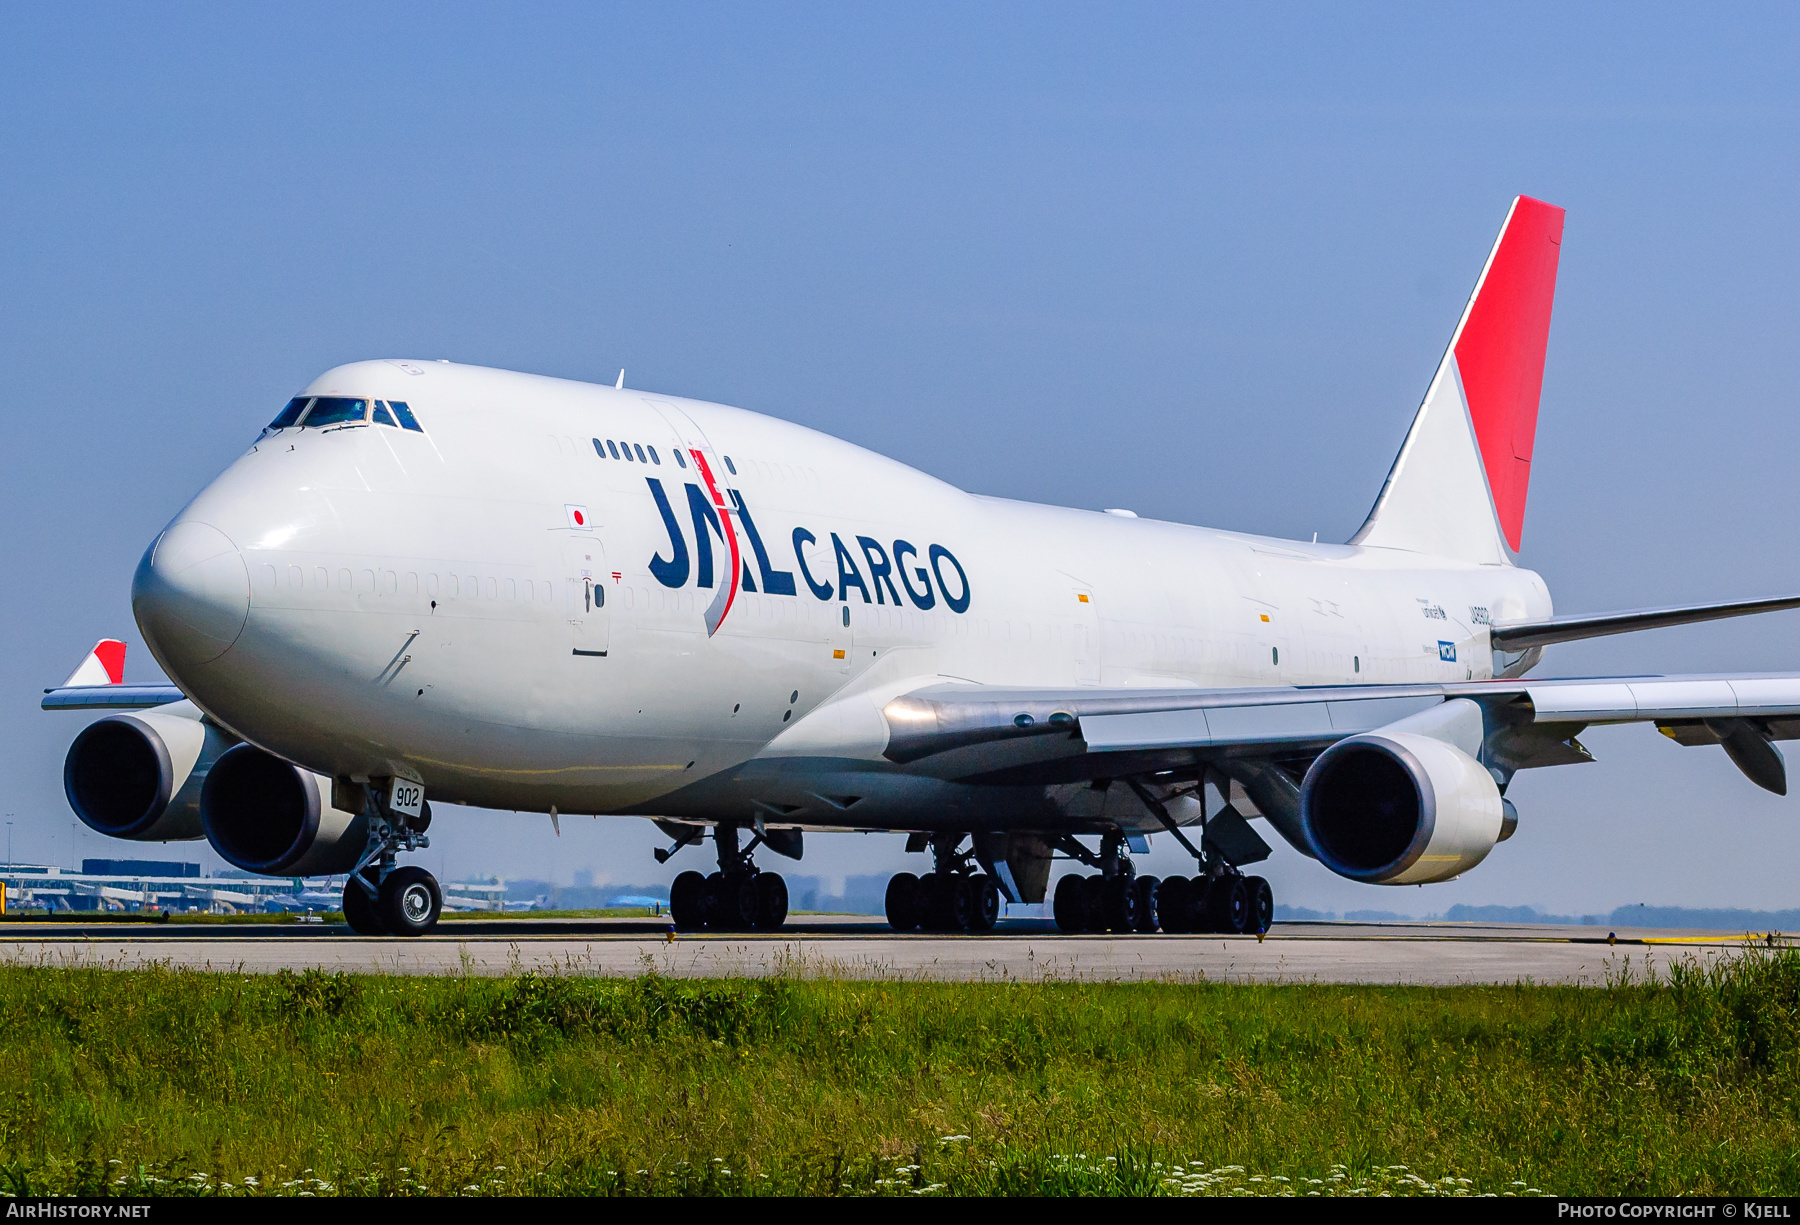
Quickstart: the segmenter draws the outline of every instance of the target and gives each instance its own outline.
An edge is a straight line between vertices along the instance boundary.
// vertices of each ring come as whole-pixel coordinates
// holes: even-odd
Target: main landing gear
[[[1098,854],[1069,835],[1043,836],[1067,855],[1097,870],[1093,875],[1067,874],[1056,883],[1051,910],[1061,933],[1176,933],[1263,934],[1272,924],[1275,898],[1266,879],[1247,876],[1212,849],[1200,851],[1181,839],[1197,858],[1197,875],[1165,878],[1138,876],[1125,850],[1125,834],[1116,829],[1105,834]],[[975,852],[960,850],[963,834],[934,835],[928,843],[935,860],[934,870],[921,876],[901,872],[890,879],[886,894],[886,916],[895,932],[984,933],[994,931],[1002,898],[999,883],[975,862]],[[909,849],[925,849],[922,833]]]
[[[1135,878],[1130,862],[1121,854],[1123,835],[1115,830],[1105,835],[1100,856],[1094,857],[1072,838],[1063,839],[1064,848],[1073,856],[1101,869],[1100,876],[1064,876],[1057,884],[1052,909],[1059,929],[1066,933],[1091,931],[1244,934],[1263,935],[1273,922],[1273,890],[1264,878],[1244,875],[1208,836],[1202,783],[1202,847],[1195,847],[1168,813],[1166,805],[1141,783],[1128,780],[1128,785],[1196,862],[1195,877]],[[1241,847],[1239,857],[1255,862]]]
[[[420,936],[433,929],[442,912],[442,894],[438,884],[430,872],[416,865],[396,866],[397,852],[425,849],[430,844],[425,832],[430,822],[430,804],[424,803],[417,818],[387,811],[371,789],[367,808],[370,826],[369,846],[344,886],[342,905],[347,924],[359,935]]]
[[[934,870],[921,876],[903,872],[892,877],[886,890],[886,915],[894,931],[960,932],[985,933],[993,931],[1000,912],[1001,892],[997,881],[974,864],[974,851],[959,851],[963,835],[944,835],[933,839]]]
[[[1263,877],[1246,877],[1229,867],[1216,876],[1173,876],[1168,878],[1069,874],[1059,880],[1054,894],[1053,911],[1059,930],[1065,933],[1132,932],[1263,934],[1273,921],[1274,900],[1271,887]]]
[[[706,875],[690,870],[677,875],[670,892],[670,911],[677,931],[708,929],[720,931],[774,930],[784,925],[788,910],[788,891],[781,874],[759,870],[750,856],[765,837],[758,833],[743,849],[738,849],[739,830],[733,826],[719,826],[713,835],[718,849],[719,870]]]

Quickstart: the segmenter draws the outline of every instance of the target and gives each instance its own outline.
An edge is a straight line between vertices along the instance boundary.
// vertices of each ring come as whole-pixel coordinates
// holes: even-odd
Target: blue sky
[[[1798,8],[1623,6],[994,6],[7,6],[0,9],[0,489],[7,598],[0,602],[0,774],[20,860],[130,850],[71,830],[59,769],[78,718],[38,713],[35,699],[105,633],[132,640],[129,675],[153,675],[128,611],[130,569],[157,530],[315,373],[349,359],[439,357],[633,385],[735,403],[825,429],[982,492],[1300,537],[1347,538],[1367,511],[1512,195],[1535,194],[1569,209],[1523,554],[1569,612],[1800,590],[1795,408]],[[1283,902],[1420,911],[1487,900],[1586,911],[1632,902],[1789,907],[1800,862],[1800,805],[1757,792],[1715,750],[1681,749],[1644,728],[1588,734],[1600,764],[1521,776],[1521,833],[1463,881],[1421,892],[1352,887],[1282,850],[1269,868]],[[567,821],[458,814],[426,859],[439,870],[659,880],[639,823]],[[1799,613],[1555,648],[1543,672],[1800,669]],[[906,860],[889,839],[816,839],[802,871],[890,871]]]

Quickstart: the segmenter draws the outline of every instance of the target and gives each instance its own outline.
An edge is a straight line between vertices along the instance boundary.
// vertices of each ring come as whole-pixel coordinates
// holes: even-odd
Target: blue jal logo
[[[1440,660],[1447,662],[1455,662],[1457,657],[1455,643],[1439,639],[1437,646]]]
[[[682,588],[692,579],[697,588],[717,588],[718,614],[709,613],[709,634],[722,621],[736,590],[791,597],[799,594],[795,571],[775,567],[784,557],[772,555],[740,490],[686,483],[685,500],[693,528],[693,549],[661,480],[645,478],[668,539],[668,558],[658,551],[648,563],[651,574],[666,588]],[[903,598],[923,612],[940,605],[953,614],[964,614],[972,603],[969,577],[958,559],[946,547],[932,542],[923,549],[902,538],[885,543],[863,535],[852,536],[854,547],[835,532],[826,532],[830,548],[806,527],[794,527],[790,539],[798,575],[816,600],[848,603],[850,590],[855,589],[864,604],[903,606]],[[738,554],[734,518],[747,540],[755,565]],[[722,571],[715,574],[715,537],[729,555],[721,559]],[[693,451],[697,467],[710,483],[712,477],[701,453]]]

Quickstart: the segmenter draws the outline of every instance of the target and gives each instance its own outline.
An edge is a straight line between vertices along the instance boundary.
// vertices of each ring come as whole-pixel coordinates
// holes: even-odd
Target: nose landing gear
[[[395,866],[397,852],[421,850],[430,846],[425,832],[430,822],[429,804],[423,804],[417,818],[386,810],[374,788],[369,788],[366,807],[370,830],[368,847],[344,885],[342,905],[347,924],[359,935],[420,936],[432,930],[442,914],[442,892],[433,875],[418,865]]]

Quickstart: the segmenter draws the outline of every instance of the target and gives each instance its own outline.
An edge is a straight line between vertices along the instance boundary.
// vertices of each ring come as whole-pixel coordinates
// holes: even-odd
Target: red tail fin
[[[1524,196],[1518,197],[1481,279],[1453,350],[1498,518],[1509,546],[1516,553],[1520,546],[1565,210]]]
[[[64,687],[88,687],[122,683],[126,644],[118,640],[103,639],[99,641],[90,653],[64,683]]]
[[[1486,564],[1507,564],[1520,547],[1564,215],[1563,209],[1523,196],[1515,199],[1374,508],[1352,543],[1399,549]]]

